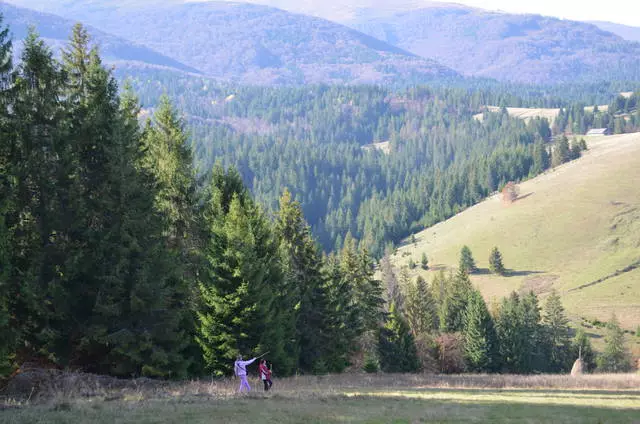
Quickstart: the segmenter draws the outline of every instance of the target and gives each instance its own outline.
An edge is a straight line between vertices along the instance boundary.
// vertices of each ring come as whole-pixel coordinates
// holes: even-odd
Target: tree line
[[[571,329],[558,293],[553,290],[547,297],[542,307],[536,293],[515,293],[488,306],[479,291],[471,283],[469,276],[475,269],[475,262],[469,248],[465,246],[461,251],[459,268],[456,273],[440,271],[429,284],[421,277],[412,280],[404,267],[397,276],[387,257],[381,262],[383,279],[388,291],[389,317],[380,334],[378,364],[382,370],[410,372],[422,369],[444,372],[562,373],[568,372],[576,359],[581,358],[587,371],[616,372],[632,370],[631,357],[624,344],[624,334],[614,314],[608,324],[604,351],[597,356],[586,333],[580,328],[575,331]],[[493,272],[499,273],[504,268],[498,250],[494,248],[491,253]],[[376,370],[374,362],[365,367],[370,371]]]
[[[7,28],[0,31],[0,102],[0,336],[0,363],[3,375],[25,362],[125,377],[181,378],[206,374],[229,375],[236,355],[269,351],[279,376],[299,372],[342,372],[363,335],[375,330],[381,311],[382,293],[371,256],[348,237],[340,254],[323,256],[304,219],[301,207],[285,189],[277,211],[271,216],[255,201],[236,169],[215,165],[205,177],[197,178],[183,120],[167,98],[141,126],[139,102],[126,86],[120,95],[113,74],[105,68],[84,27],[77,25],[59,61],[34,31],[29,34],[17,64],[13,64]]]

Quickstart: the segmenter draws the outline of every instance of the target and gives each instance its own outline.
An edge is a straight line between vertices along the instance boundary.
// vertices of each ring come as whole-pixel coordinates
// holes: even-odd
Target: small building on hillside
[[[609,135],[609,130],[606,128],[592,128],[594,129],[590,129],[586,134],[586,136],[600,136]]]

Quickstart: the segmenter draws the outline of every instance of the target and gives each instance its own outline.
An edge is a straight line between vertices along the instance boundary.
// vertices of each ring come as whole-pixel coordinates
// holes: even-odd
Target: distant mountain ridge
[[[627,31],[627,38],[633,38],[633,28],[604,23],[597,24],[612,31],[605,31],[592,24],[541,16],[494,12],[453,3],[443,3],[426,0],[356,0],[319,2],[311,0],[248,0],[252,3],[171,0],[9,0],[16,3],[72,17],[119,36],[133,40],[215,78],[236,83],[259,84],[350,83],[408,83],[428,81],[432,78],[453,77],[457,74],[515,82],[548,84],[611,81],[640,81],[640,44],[622,38],[614,32]],[[319,18],[292,13],[257,3],[334,19],[351,28]]]
[[[466,75],[529,83],[552,83],[607,80],[640,80],[640,44],[624,40],[620,37],[590,24],[536,15],[519,15],[493,12],[456,5],[452,7],[442,5],[398,13],[387,17],[355,21],[350,24],[354,28],[424,57],[430,57]]]
[[[238,83],[251,84],[364,83],[398,83],[423,82],[438,78],[459,78],[456,72],[432,60],[420,57],[350,28],[319,18],[295,14],[271,7],[242,3],[218,2],[175,4],[150,8],[122,7],[117,1],[112,8],[107,3],[96,0],[88,3],[87,8],[81,8],[78,2],[71,2],[68,13],[77,19],[124,38],[131,39],[217,79]]]
[[[72,28],[75,22],[55,15],[36,11],[11,5],[3,2],[0,6],[0,12],[4,17],[4,23],[9,25],[18,52],[20,50],[21,42],[26,36],[30,25],[35,26],[40,36],[55,50],[65,45],[71,34]],[[107,63],[116,63],[120,66],[138,67],[142,66],[161,67],[185,72],[198,73],[196,69],[183,64],[171,58],[143,46],[90,27],[88,29],[94,42],[100,47],[101,56]]]
[[[603,30],[608,31],[617,35],[621,37],[626,40],[631,41],[640,42],[640,27],[629,26],[610,22],[600,21],[589,21],[588,23],[592,24],[598,27]]]

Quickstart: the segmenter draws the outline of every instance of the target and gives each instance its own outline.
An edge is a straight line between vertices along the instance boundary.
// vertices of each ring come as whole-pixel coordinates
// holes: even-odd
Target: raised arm
[[[243,366],[246,366],[251,364],[258,358],[253,358],[253,359],[246,361],[239,361],[237,362]]]

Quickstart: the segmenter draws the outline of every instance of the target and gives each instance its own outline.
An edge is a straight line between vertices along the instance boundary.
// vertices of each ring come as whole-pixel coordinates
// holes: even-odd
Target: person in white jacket
[[[246,367],[255,361],[257,357],[247,361],[242,361],[242,355],[238,355],[236,362],[235,360],[234,369],[235,375],[240,378],[240,385],[238,391],[241,392],[246,387],[248,393],[251,389],[251,388],[247,380],[247,374]]]

